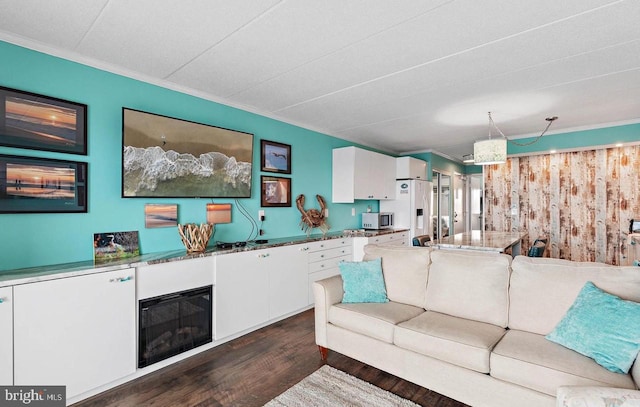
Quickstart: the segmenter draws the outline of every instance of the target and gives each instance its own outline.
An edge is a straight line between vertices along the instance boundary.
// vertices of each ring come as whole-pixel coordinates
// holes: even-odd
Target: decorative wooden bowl
[[[193,223],[182,225],[178,223],[178,229],[179,233],[188,253],[201,253],[205,251],[213,232],[213,225],[206,223],[198,225]]]

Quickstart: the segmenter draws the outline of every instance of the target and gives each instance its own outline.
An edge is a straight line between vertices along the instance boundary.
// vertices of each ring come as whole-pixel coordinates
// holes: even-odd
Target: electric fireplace
[[[212,286],[207,286],[146,299],[139,300],[139,322],[138,367],[141,368],[202,345],[212,341]]]

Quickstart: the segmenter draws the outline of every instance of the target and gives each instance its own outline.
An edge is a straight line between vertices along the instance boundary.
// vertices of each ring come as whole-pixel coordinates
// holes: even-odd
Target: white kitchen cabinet
[[[422,160],[412,157],[397,157],[396,160],[396,179],[417,179],[426,180],[427,169],[427,165],[426,161]]]
[[[302,245],[292,245],[216,256],[215,276],[215,336],[218,340],[303,308],[307,305],[307,279],[306,254],[302,249]]]
[[[345,147],[333,150],[332,173],[332,203],[353,203],[355,199],[372,199],[376,200],[395,199],[396,162],[394,157],[354,147]]]
[[[353,259],[356,261],[361,261],[364,255],[364,246],[368,244],[394,245],[403,246],[409,246],[409,231],[400,231],[399,232],[387,233],[369,237],[353,237]]]
[[[303,250],[303,245],[291,245],[266,250],[268,255],[269,269],[269,319],[273,319],[301,309],[308,305],[307,274],[307,256]]]
[[[215,256],[215,285],[214,290],[215,338],[220,339],[268,321],[269,316],[268,304],[269,298],[267,288],[269,283],[267,270],[261,266],[265,249],[245,252],[227,254]]]
[[[12,287],[4,287],[0,289],[0,385],[4,386],[9,385],[13,385],[13,314],[12,310],[13,306],[12,291]]]
[[[313,305],[315,301],[313,293],[313,282],[340,274],[339,265],[341,261],[352,261],[352,238],[341,238],[339,239],[333,239],[324,241],[312,242],[307,245],[308,261],[308,305]]]
[[[15,385],[67,385],[66,393],[69,398],[134,373],[136,369],[136,314],[134,268],[93,274],[14,286],[14,375]]]

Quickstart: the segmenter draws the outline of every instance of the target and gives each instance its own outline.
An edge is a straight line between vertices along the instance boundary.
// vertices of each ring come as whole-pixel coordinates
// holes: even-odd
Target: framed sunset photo
[[[0,145],[22,148],[85,155],[87,154],[87,105],[56,98],[8,88],[0,87]]]

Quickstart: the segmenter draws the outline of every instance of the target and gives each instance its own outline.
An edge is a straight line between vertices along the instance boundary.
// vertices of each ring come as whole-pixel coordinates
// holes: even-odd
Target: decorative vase
[[[186,247],[187,253],[201,253],[205,251],[208,243],[212,235],[214,226],[211,224],[205,223],[198,225],[194,223],[190,223],[184,225],[178,224],[178,230],[183,243]]]

